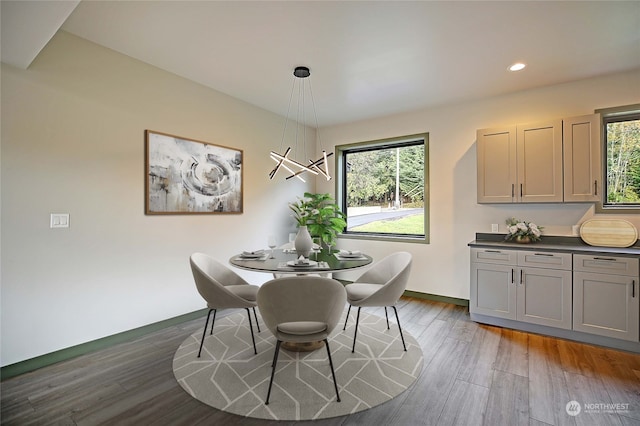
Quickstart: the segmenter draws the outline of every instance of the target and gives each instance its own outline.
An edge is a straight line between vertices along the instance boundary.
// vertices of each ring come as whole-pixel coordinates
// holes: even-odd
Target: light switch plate
[[[497,224],[491,224],[491,232],[495,233],[499,232],[499,225]]]
[[[69,214],[53,214],[53,212],[50,216],[50,228],[68,228],[69,226]]]

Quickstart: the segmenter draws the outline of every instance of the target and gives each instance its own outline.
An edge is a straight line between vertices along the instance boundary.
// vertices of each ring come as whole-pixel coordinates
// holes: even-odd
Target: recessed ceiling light
[[[512,71],[519,71],[525,68],[527,66],[523,63],[515,63],[509,67],[509,70]]]

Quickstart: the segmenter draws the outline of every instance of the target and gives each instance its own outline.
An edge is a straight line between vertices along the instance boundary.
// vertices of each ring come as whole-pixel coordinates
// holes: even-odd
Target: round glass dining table
[[[271,251],[265,249],[264,256],[257,258],[247,258],[240,254],[232,256],[229,260],[230,264],[238,268],[253,271],[282,274],[299,274],[297,275],[323,273],[342,272],[363,267],[369,265],[373,259],[362,252],[359,257],[350,258],[346,258],[336,255],[337,251],[322,251],[312,252],[309,257],[309,265],[297,263],[298,255],[292,250],[274,249],[273,254],[274,258],[271,258]]]
[[[337,255],[338,251],[314,251],[309,255],[309,265],[298,265],[297,261],[298,257],[294,250],[275,249],[271,258],[271,251],[265,250],[261,257],[255,258],[248,258],[240,254],[230,257],[229,263],[238,268],[247,270],[277,274],[291,274],[300,275],[329,273],[345,271],[360,268],[370,264],[372,260],[371,256],[361,253],[359,257],[347,259]],[[313,351],[323,346],[322,340],[315,342],[283,342],[282,348],[290,351],[299,352]]]

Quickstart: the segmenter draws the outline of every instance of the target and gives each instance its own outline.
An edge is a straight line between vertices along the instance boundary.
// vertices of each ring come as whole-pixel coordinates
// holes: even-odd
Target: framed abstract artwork
[[[196,214],[243,213],[243,151],[210,143],[158,132],[145,130],[145,213],[149,215],[172,214]]]

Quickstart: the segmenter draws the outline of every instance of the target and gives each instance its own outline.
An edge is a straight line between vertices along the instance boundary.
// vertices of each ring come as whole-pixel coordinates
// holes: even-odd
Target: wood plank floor
[[[584,425],[640,425],[640,355],[470,322],[468,309],[454,305],[403,297],[398,308],[403,327],[421,343],[425,359],[421,376],[411,389],[383,405],[354,415],[312,422],[319,425]],[[172,358],[177,347],[189,334],[203,327],[204,318],[162,330],[138,339],[1,382],[1,421],[3,425],[129,425],[264,425],[292,423],[248,419],[219,411],[191,398],[175,381],[172,371]],[[566,404],[571,400],[598,405],[584,406],[576,417],[566,414]],[[629,404],[620,412],[609,412],[602,404]],[[383,315],[383,310],[371,310],[367,312]]]

